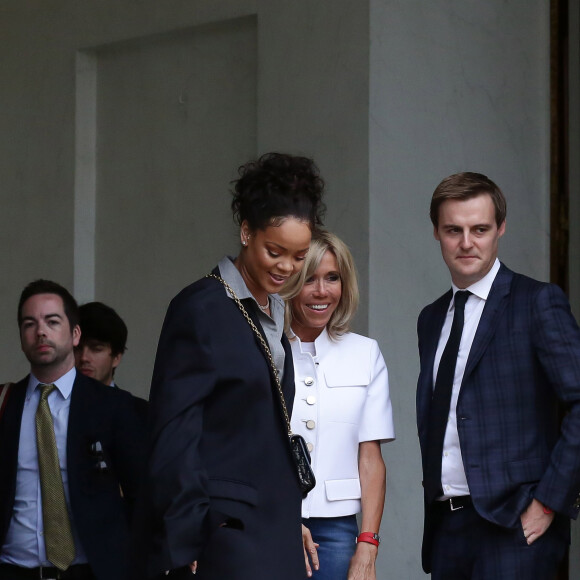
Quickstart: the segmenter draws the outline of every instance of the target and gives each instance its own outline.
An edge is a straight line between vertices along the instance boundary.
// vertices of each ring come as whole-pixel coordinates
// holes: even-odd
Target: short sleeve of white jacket
[[[348,393],[343,403],[356,407],[358,415],[358,442],[378,440],[382,442],[390,441],[395,438],[391,400],[390,398],[388,372],[385,362],[376,340],[353,333],[348,333],[339,342],[331,343],[328,351],[320,354],[320,367],[324,373],[326,385],[330,389],[344,389]]]

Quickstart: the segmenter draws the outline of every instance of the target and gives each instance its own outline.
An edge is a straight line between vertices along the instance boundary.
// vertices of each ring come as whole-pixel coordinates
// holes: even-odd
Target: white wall
[[[423,513],[419,448],[416,429],[414,400],[418,366],[415,326],[419,310],[451,287],[449,277],[433,236],[428,214],[430,196],[441,178],[458,171],[470,170],[488,174],[504,191],[508,200],[507,232],[500,244],[500,257],[515,270],[545,280],[549,273],[549,53],[549,16],[547,3],[539,0],[491,1],[487,2],[436,0],[371,0],[370,183],[370,334],[380,341],[390,372],[398,440],[384,449],[389,476],[386,509],[382,529],[384,541],[379,560],[385,578],[418,579],[424,577],[419,563]]]
[[[288,149],[294,151],[305,151],[312,155],[319,165],[327,184],[326,202],[328,209],[325,224],[343,238],[353,252],[360,277],[361,298],[356,327],[363,332],[367,331],[368,285],[368,218],[369,206],[368,187],[369,25],[368,2],[359,0],[322,1],[304,0],[289,2],[285,0],[263,0],[260,7],[260,29],[259,44],[262,48],[260,62],[258,140],[261,150]]]
[[[196,174],[201,179],[191,184],[191,169],[184,167],[188,157],[196,156],[187,146],[196,139],[196,117],[176,122],[172,115],[184,114],[178,95],[201,85],[180,76],[170,57],[186,53],[182,48],[184,41],[194,52],[204,45],[199,37],[216,22],[216,37],[223,36],[223,26],[239,18],[244,39],[236,42],[236,33],[226,35],[234,48],[248,45],[253,52],[247,57],[255,62],[244,70],[257,70],[253,18],[256,19],[256,5],[252,1],[197,2],[146,2],[9,0],[3,3],[0,17],[0,234],[4,243],[0,262],[5,281],[0,287],[0,319],[4,321],[0,331],[5,347],[0,354],[3,378],[15,380],[28,370],[19,349],[15,320],[18,295],[26,283],[40,277],[55,279],[76,293],[80,301],[100,298],[119,310],[129,327],[129,351],[119,373],[119,381],[135,393],[147,394],[152,360],[163,313],[170,296],[188,279],[190,270],[208,268],[198,250],[195,265],[190,268],[180,251],[192,238],[186,235],[182,246],[162,253],[149,251],[154,239],[156,249],[161,235],[166,243],[170,226],[142,228],[157,215],[182,218],[178,225],[182,232],[200,216],[196,185],[215,197],[221,195],[224,214],[217,212],[206,220],[221,234],[214,237],[215,252],[218,256],[231,247],[233,230],[230,217],[226,222],[229,180],[234,177],[237,164],[256,154],[256,74],[250,75],[251,89],[243,89],[245,110],[250,109],[248,137],[241,148],[232,137],[217,153],[226,150],[231,166],[226,174],[218,161],[210,180],[199,171]],[[123,55],[150,52],[149,69],[170,79],[163,94],[157,85],[139,84],[139,74],[149,70],[135,58],[136,67],[122,76]],[[169,203],[158,213],[156,204],[171,201],[175,206],[188,189],[197,201],[176,211]],[[181,130],[169,144],[154,137],[165,135],[168,118]],[[134,176],[142,171],[147,187],[135,180],[118,183],[119,176]],[[135,268],[148,256],[148,276],[144,285],[140,276],[145,268]],[[175,176],[190,177],[190,183],[180,183],[176,199]],[[173,266],[168,273],[156,265]],[[220,85],[219,79],[210,85],[213,90]],[[140,159],[131,167],[131,155]],[[156,297],[154,309],[147,300]],[[224,134],[216,130],[216,141]],[[126,311],[128,303],[136,310]]]
[[[158,334],[168,301],[184,285],[204,274],[224,253],[238,250],[229,208],[229,186],[240,164],[271,149],[313,156],[328,184],[328,225],[343,235],[354,248],[365,298],[368,291],[368,10],[366,2],[339,0],[332,3],[270,0],[125,1],[113,0],[6,0],[0,9],[0,112],[0,201],[0,240],[4,241],[0,264],[6,283],[0,286],[0,333],[6,346],[0,353],[0,363],[6,380],[24,375],[27,365],[18,348],[15,308],[23,285],[39,276],[54,279],[73,289],[81,302],[97,298],[114,306],[129,326],[129,349],[117,374],[118,382],[135,393],[147,395]],[[365,330],[368,300],[363,300],[358,325]]]

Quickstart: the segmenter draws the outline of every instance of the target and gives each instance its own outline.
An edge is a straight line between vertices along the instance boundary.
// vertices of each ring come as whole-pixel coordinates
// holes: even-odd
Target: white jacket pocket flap
[[[350,365],[346,367],[343,365],[339,365],[328,368],[324,368],[324,374],[327,386],[330,387],[354,387],[359,386],[366,387],[370,382],[370,369],[365,365]]]
[[[330,501],[335,501],[353,499],[361,499],[361,489],[359,479],[341,479],[339,480],[325,480],[325,486],[327,499]]]

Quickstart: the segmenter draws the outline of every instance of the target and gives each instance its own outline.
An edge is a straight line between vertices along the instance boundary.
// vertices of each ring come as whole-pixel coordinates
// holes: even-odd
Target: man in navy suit
[[[30,364],[30,375],[11,387],[0,423],[0,462],[2,473],[0,480],[0,580],[43,578],[70,580],[125,580],[128,576],[128,531],[132,508],[145,461],[145,427],[129,393],[108,387],[75,371],[73,350],[80,338],[78,307],[74,299],[66,289],[52,281],[38,280],[26,286],[21,295],[18,311],[21,347]],[[54,457],[53,470],[46,467],[46,456]],[[52,477],[45,477],[48,468]]]
[[[114,380],[115,372],[120,363],[126,350],[126,344],[128,333],[126,324],[113,308],[101,302],[90,302],[79,306],[81,338],[75,349],[76,366],[78,371],[103,383],[110,386],[116,386]]]
[[[126,350],[128,331],[126,324],[113,308],[101,302],[90,302],[79,306],[79,324],[81,332],[81,338],[74,350],[77,371],[114,388],[119,388],[114,379],[116,370],[120,363]],[[138,411],[146,422],[148,410],[148,401],[134,395],[133,399]]]
[[[417,391],[417,418],[423,465],[425,505],[425,525],[423,543],[423,568],[436,580],[472,579],[485,580],[552,580],[569,544],[570,518],[576,518],[580,507],[580,333],[564,293],[557,287],[512,272],[497,259],[498,243],[506,229],[506,202],[501,190],[483,174],[459,173],[444,179],[434,192],[430,206],[434,232],[451,275],[452,289],[422,311],[417,324],[421,367]],[[559,402],[566,411],[560,425]]]

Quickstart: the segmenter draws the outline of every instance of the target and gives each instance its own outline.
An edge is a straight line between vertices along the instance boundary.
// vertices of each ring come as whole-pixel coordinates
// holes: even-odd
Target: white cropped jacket
[[[358,448],[360,442],[378,440],[383,442],[395,439],[387,369],[376,340],[353,333],[347,333],[334,342],[325,329],[315,341],[316,356],[303,349],[299,337],[290,338],[294,362],[296,390],[291,420],[292,430],[305,438],[310,451],[317,484],[303,502],[302,517],[337,517],[358,513],[361,509],[361,490],[358,468]]]

